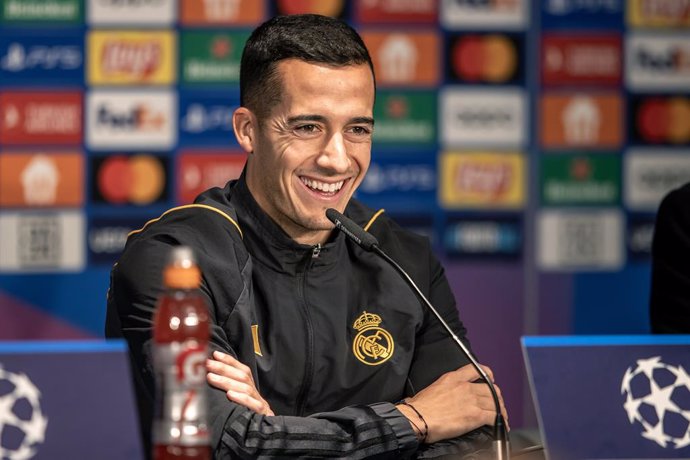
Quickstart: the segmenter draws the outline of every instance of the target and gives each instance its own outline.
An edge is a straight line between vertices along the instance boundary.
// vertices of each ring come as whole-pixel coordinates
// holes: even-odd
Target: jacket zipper
[[[310,314],[305,294],[307,277],[307,272],[311,267],[313,263],[313,259],[318,258],[321,250],[321,245],[318,244],[312,247],[311,253],[305,262],[304,269],[299,277],[298,283],[298,296],[305,314],[307,330],[307,345],[304,378],[298,394],[296,408],[297,406],[297,416],[304,416],[305,409],[307,401],[307,395],[313,381],[314,337],[313,325]]]

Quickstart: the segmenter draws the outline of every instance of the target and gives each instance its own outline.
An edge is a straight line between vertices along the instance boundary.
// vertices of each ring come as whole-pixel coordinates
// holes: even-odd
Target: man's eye
[[[304,125],[296,126],[295,130],[302,133],[312,133],[316,132],[318,129],[317,125],[312,124],[308,124]]]
[[[371,129],[361,126],[355,126],[351,128],[352,133],[353,133],[357,135],[367,135],[371,133]]]

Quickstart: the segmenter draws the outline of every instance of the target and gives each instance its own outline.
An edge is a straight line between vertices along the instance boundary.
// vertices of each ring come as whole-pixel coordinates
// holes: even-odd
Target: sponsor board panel
[[[88,33],[88,84],[96,85],[174,84],[176,73],[176,46],[174,33],[170,31],[107,31],[95,30]]]
[[[84,47],[82,34],[64,31],[57,33],[50,30],[37,31],[13,30],[0,33],[0,80],[3,84],[54,83],[81,84],[83,80],[84,66]]]
[[[475,209],[479,208],[494,209],[519,209],[524,206],[526,199],[526,164],[524,155],[513,152],[443,152],[439,159],[440,188],[439,193],[440,205],[447,209]]]
[[[541,178],[540,183],[542,205],[605,205],[612,206],[620,204],[621,182],[621,161],[619,156],[615,154],[570,154],[566,155],[542,155],[540,163]]]
[[[630,149],[624,157],[624,198],[625,204],[630,210],[652,212],[656,211],[662,199],[669,191],[690,181],[690,150],[644,149]]]
[[[42,24],[59,23],[75,24],[83,22],[83,0],[3,0],[0,4],[0,23],[38,23]]]
[[[479,87],[453,88],[446,87],[440,91],[440,120],[441,140],[447,146],[484,146],[491,147],[496,146],[519,147],[525,144],[527,140],[527,103],[524,90],[520,89],[505,88],[485,89]]]
[[[343,19],[346,12],[346,0],[271,0],[274,11],[281,15],[302,14],[312,13]]]
[[[24,91],[20,92],[5,92],[0,94],[0,143],[8,145],[75,145],[81,143],[82,135],[82,93],[78,91],[69,91],[51,92],[39,91],[33,92]]]
[[[622,80],[622,41],[619,34],[579,34],[547,33],[542,36],[541,55],[541,76],[543,85],[561,86],[584,85],[618,86]]]
[[[623,231],[623,215],[617,208],[597,211],[584,211],[545,210],[539,211],[537,226],[537,262],[541,270],[557,271],[617,270],[624,264]]]
[[[168,182],[170,162],[167,157],[143,153],[130,155],[116,154],[104,156],[90,157],[91,182],[91,200],[98,204],[147,206],[162,203],[168,200]]]
[[[643,144],[685,146],[690,145],[690,97],[683,95],[632,95],[629,126],[631,127],[631,139],[633,143]]]
[[[437,85],[440,78],[440,52],[442,45],[440,38],[435,30],[411,32],[401,30],[388,32],[368,31],[362,31],[361,35],[369,50],[374,64],[377,83],[380,87],[404,85],[417,87],[422,86],[428,87]]]
[[[12,212],[0,213],[0,232],[3,236],[0,240],[0,272],[80,271],[85,265],[84,235],[84,216],[82,212],[77,210],[57,212]]]
[[[88,23],[93,26],[114,25],[119,25],[129,27],[133,25],[173,25],[176,18],[177,1],[173,0],[137,0],[133,1],[113,0],[87,0]]]
[[[379,146],[389,144],[403,144],[408,145],[435,144],[437,119],[436,91],[405,91],[381,90],[377,92],[374,110],[374,117],[376,121],[373,138],[374,145]]]
[[[570,147],[585,148],[617,148],[623,143],[623,102],[620,94],[612,92],[599,92],[597,93],[548,93],[541,95],[541,109],[540,132],[541,145],[546,148],[566,148]]]
[[[181,36],[180,54],[181,66],[181,82],[187,84],[238,84],[241,53],[250,32],[236,31],[182,31]]]
[[[445,225],[443,231],[443,245],[445,253],[450,256],[466,258],[497,259],[516,259],[520,257],[522,252],[522,227],[520,219],[516,217],[512,218],[503,217],[494,219],[488,218],[481,218],[451,217]]]
[[[451,30],[470,29],[518,29],[522,30],[527,27],[529,20],[529,6],[531,2],[527,0],[501,1],[475,1],[441,0],[440,15],[440,21],[444,27]]]
[[[632,259],[640,261],[649,261],[651,254],[653,238],[655,226],[655,215],[639,215],[633,214],[628,217],[627,234],[626,240],[628,253],[628,256]]]
[[[87,243],[89,264],[99,265],[97,264],[111,265],[116,262],[124,248],[128,234],[133,231],[142,228],[147,219],[137,219],[129,217],[120,219],[104,217],[90,217],[88,224]]]
[[[84,174],[83,157],[82,153],[8,152],[1,152],[0,157],[0,205],[8,206],[42,207],[65,206],[81,206],[83,202],[83,192]]]
[[[266,17],[266,7],[264,1],[250,0],[180,0],[180,23],[186,26],[223,25],[242,25],[249,26],[258,24]]]
[[[239,99],[226,93],[211,94],[205,93],[193,93],[181,92],[180,97],[180,118],[179,123],[180,143],[200,145],[209,144],[217,144],[223,146],[237,143],[234,133],[232,122],[233,113],[239,106]]]
[[[246,154],[240,150],[182,150],[178,158],[178,167],[176,175],[176,187],[177,193],[176,202],[180,204],[192,203],[198,194],[212,187],[222,187],[230,180],[239,178],[246,162]]]
[[[354,3],[355,13],[355,17],[357,22],[365,24],[374,23],[414,23],[435,24],[438,13],[438,0],[417,0],[409,1],[389,0],[361,0]]]
[[[690,27],[690,3],[686,0],[628,0],[627,5],[627,18],[630,25],[636,27],[656,27],[660,28],[683,27]]]
[[[469,34],[456,34],[449,36],[446,54],[447,70],[446,76],[451,82],[464,83],[514,84],[524,81],[523,57],[524,53],[524,39],[522,35],[497,33],[471,33]]]
[[[91,91],[87,94],[86,109],[86,142],[90,149],[126,149],[149,148],[168,149],[175,145],[177,133],[177,107],[176,94],[168,90],[125,90],[100,89]]]
[[[374,155],[368,171],[362,183],[357,191],[357,198],[377,208],[382,207],[391,212],[411,212],[416,213],[428,211],[435,208],[436,203],[437,177],[435,151],[425,154],[413,154],[402,156],[397,156],[378,153]]]
[[[541,4],[541,23],[543,28],[548,29],[598,29],[602,30],[611,29],[619,30],[623,28],[624,0],[544,0],[536,3]]]
[[[628,34],[626,38],[626,83],[632,90],[648,90],[661,92],[690,90],[690,33],[684,32],[675,34],[648,34],[638,33]]]

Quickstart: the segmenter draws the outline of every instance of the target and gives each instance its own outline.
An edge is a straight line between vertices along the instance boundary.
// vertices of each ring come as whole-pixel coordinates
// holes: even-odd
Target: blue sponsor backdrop
[[[524,0],[530,26],[501,25],[500,21],[444,29],[440,20],[426,25],[414,21],[358,23],[354,12],[367,2],[345,2],[336,12],[361,31],[434,32],[441,38],[442,49],[424,51],[441,55],[440,85],[424,89],[435,99],[447,88],[516,89],[525,93],[529,104],[527,125],[529,132],[525,144],[498,148],[489,141],[471,151],[520,151],[527,160],[526,204],[518,211],[502,212],[493,207],[465,212],[448,212],[438,204],[439,181],[438,154],[449,149],[437,137],[433,143],[397,142],[374,146],[371,170],[357,197],[376,208],[383,207],[406,226],[430,237],[444,263],[475,349],[482,360],[491,364],[500,378],[511,413],[511,427],[535,424],[526,390],[517,339],[524,333],[646,333],[649,329],[647,315],[649,266],[644,227],[653,220],[653,210],[638,219],[627,215],[628,236],[633,233],[625,266],[601,272],[580,271],[547,273],[539,270],[536,258],[537,246],[539,156],[543,154],[538,143],[541,87],[539,55],[543,30],[556,31],[568,34],[608,33],[625,37],[638,31],[624,20],[629,3],[622,0],[556,0],[533,2]],[[42,326],[53,320],[61,325],[59,337],[102,336],[109,269],[125,228],[137,227],[175,205],[178,154],[182,149],[236,148],[229,117],[239,98],[236,85],[211,86],[164,84],[177,96],[177,137],[172,148],[149,151],[128,148],[128,152],[160,155],[166,159],[165,193],[158,201],[142,206],[96,202],[95,197],[96,163],[87,161],[83,207],[88,227],[83,245],[88,249],[84,268],[76,273],[0,273],[0,313],[5,320],[0,326],[0,338],[55,338],[55,328]],[[94,89],[85,83],[84,36],[93,27],[88,21],[81,24],[3,23],[0,32],[0,93],[38,87],[51,91],[67,86],[88,92]],[[503,81],[470,81],[451,72],[452,43],[470,32],[482,37],[497,33],[506,35],[515,46],[518,60],[513,76]],[[431,5],[453,5],[501,15],[500,2],[439,1]],[[210,30],[202,26],[189,27],[179,22],[151,27],[171,29],[178,39],[176,51],[179,56],[185,30]],[[117,145],[95,154],[79,144],[73,148],[93,157],[119,153]],[[390,91],[412,94],[420,88],[413,85],[382,88],[381,94]],[[267,17],[277,12],[276,2],[266,1]],[[633,97],[622,83],[618,89],[629,104]],[[151,87],[134,85],[117,89],[155,91]],[[252,27],[245,24],[227,28],[244,32]],[[583,88],[567,87],[565,92],[577,92]],[[128,29],[120,24],[103,29]],[[0,153],[10,149],[0,141]],[[493,68],[483,67],[478,72],[494,72]],[[88,1],[78,3],[88,11]],[[624,154],[627,145],[613,154]],[[479,65],[470,59],[469,67]],[[625,123],[632,124],[632,114]]]

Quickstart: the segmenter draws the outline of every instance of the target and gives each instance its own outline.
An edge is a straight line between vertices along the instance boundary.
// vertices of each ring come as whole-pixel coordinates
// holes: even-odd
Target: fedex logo
[[[684,90],[690,89],[690,35],[684,34],[662,36],[656,35],[633,35],[628,37],[626,44],[626,80],[630,87],[634,89]]]
[[[80,37],[68,35],[29,35],[24,32],[17,32],[9,36],[0,36],[0,74],[3,81],[7,82],[25,84],[27,80],[42,81],[63,81],[72,83],[82,79],[84,62],[83,47]]]
[[[176,142],[176,103],[173,93],[169,91],[137,91],[123,92],[112,90],[92,91],[87,97],[87,130],[86,141],[89,146],[96,149],[112,147],[123,148],[171,148]]]

